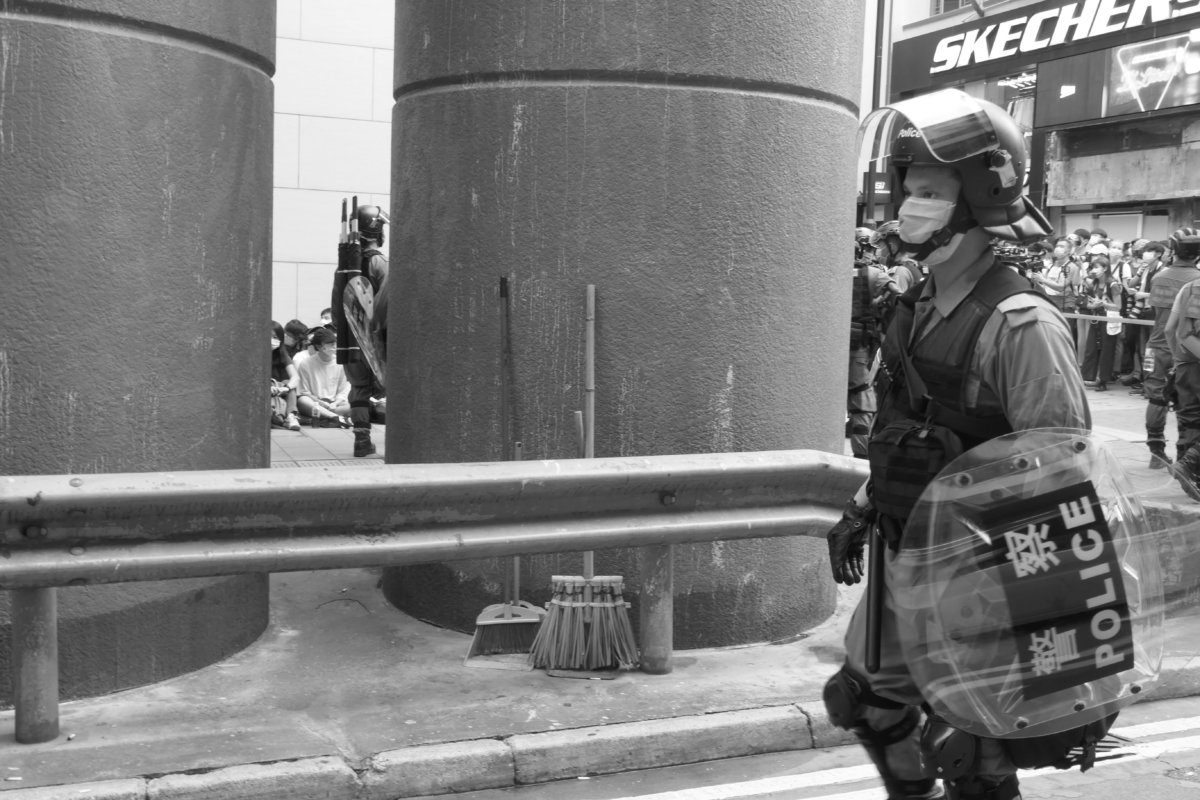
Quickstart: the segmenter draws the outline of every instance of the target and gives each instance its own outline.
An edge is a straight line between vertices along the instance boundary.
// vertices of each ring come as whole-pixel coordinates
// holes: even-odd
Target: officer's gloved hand
[[[842,519],[831,528],[827,536],[832,573],[835,581],[847,585],[853,585],[861,581],[864,573],[864,550],[870,526],[874,518],[874,508],[859,508],[854,501],[850,500],[844,509]]]

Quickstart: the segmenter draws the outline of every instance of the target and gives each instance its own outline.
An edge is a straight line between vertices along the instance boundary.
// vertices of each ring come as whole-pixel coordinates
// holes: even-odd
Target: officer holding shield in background
[[[869,115],[860,132],[874,159],[888,159],[905,196],[899,211],[899,234],[905,249],[927,268],[930,276],[902,296],[883,342],[882,363],[876,380],[879,408],[869,446],[870,478],[847,505],[842,519],[828,534],[834,580],[850,585],[862,580],[864,548],[871,530],[879,532],[883,589],[873,610],[869,590],[852,617],[846,636],[847,661],[826,686],[825,700],[832,722],[855,732],[881,774],[890,798],[938,798],[1012,800],[1020,797],[1015,764],[1004,740],[974,738],[969,756],[949,770],[930,751],[930,721],[922,722],[923,689],[911,677],[897,632],[897,610],[886,587],[898,552],[904,547],[905,525],[914,504],[935,475],[961,452],[1010,432],[1049,427],[1090,430],[1091,420],[1071,332],[1060,312],[1012,268],[999,263],[989,243],[993,237],[1021,244],[1050,234],[1050,225],[1022,193],[1027,157],[1020,128],[1001,108],[952,89],[892,104]]]

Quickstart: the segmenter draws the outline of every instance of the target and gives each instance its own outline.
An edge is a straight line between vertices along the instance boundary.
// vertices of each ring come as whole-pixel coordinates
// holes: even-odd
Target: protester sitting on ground
[[[297,319],[293,319],[284,325],[284,343],[289,355],[293,358],[300,352],[304,351],[308,346],[308,325]]]
[[[271,383],[270,387],[271,407],[271,426],[299,430],[300,425],[296,412],[299,377],[284,343],[286,335],[283,328],[276,322],[272,320],[271,357]]]
[[[312,337],[317,330],[323,329],[321,325],[306,329],[304,336],[305,348],[297,352],[293,355],[293,362],[298,369],[305,360],[313,356],[316,352],[312,342]]]
[[[336,362],[336,337],[330,329],[322,327],[315,330],[310,339],[316,354],[306,359],[299,365],[299,388],[298,405],[301,412],[311,418],[314,427],[338,426],[349,429],[352,425],[348,415],[350,410],[349,399],[350,386],[342,366]]]

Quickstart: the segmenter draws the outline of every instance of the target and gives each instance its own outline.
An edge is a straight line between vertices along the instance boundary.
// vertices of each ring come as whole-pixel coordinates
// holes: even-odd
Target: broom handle
[[[499,297],[501,306],[500,325],[501,363],[500,387],[501,391],[500,416],[502,447],[502,459],[522,460],[523,451],[522,442],[515,442],[510,445],[511,431],[509,395],[510,391],[511,344],[509,336],[510,322],[510,307],[508,279],[502,276],[499,280]],[[505,602],[514,606],[519,603],[520,593],[520,556],[515,554],[512,558],[512,575],[510,589],[506,594]],[[511,616],[511,606],[505,609],[505,618]]]
[[[595,285],[589,284],[586,288],[585,339],[585,387],[583,458],[594,458],[595,392]],[[589,550],[583,553],[583,578],[590,581],[594,576],[594,552]]]
[[[514,555],[512,558],[513,578],[512,583],[513,588],[511,596],[512,605],[516,605],[520,603],[520,586],[521,564],[519,555]],[[513,460],[520,461],[523,455],[523,447],[522,442],[514,442],[513,453]]]

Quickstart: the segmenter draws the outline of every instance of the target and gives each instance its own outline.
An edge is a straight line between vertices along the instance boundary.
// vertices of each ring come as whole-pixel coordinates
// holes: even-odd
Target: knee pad
[[[830,722],[836,727],[846,730],[853,730],[860,724],[862,708],[861,700],[865,685],[843,667],[829,679],[823,690],[823,699]]]
[[[871,691],[865,678],[844,666],[826,683],[823,693],[827,714],[832,724],[844,730],[851,730],[865,738],[873,741],[877,738],[890,740],[875,742],[884,746],[904,738],[919,724],[919,712],[913,707],[902,723],[882,733],[872,731],[866,727],[863,721],[863,710],[866,706],[892,710],[904,709],[905,705],[880,696]],[[896,736],[894,729],[906,728]]]
[[[956,728],[938,716],[929,716],[923,729],[920,742],[922,752],[926,760],[937,776],[947,781],[951,781],[972,773],[977,761],[979,740],[977,736]]]

